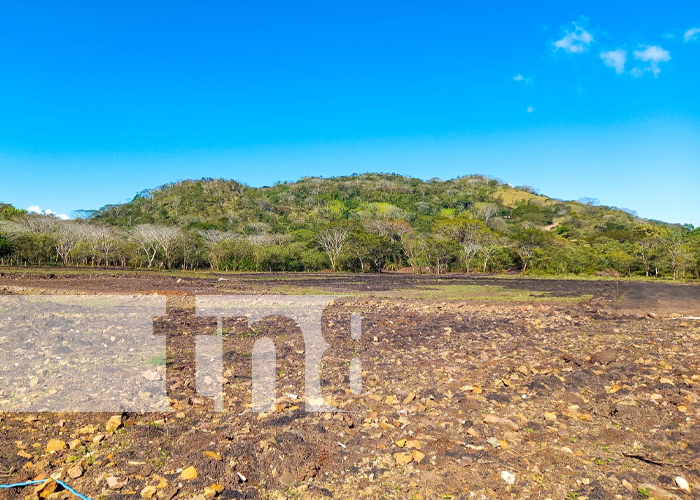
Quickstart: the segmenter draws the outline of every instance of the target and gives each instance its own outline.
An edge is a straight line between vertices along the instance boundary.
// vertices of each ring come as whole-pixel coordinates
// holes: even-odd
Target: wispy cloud
[[[530,113],[534,112],[534,107],[530,106],[528,107],[527,108],[527,112]]]
[[[659,64],[663,62],[668,62],[671,58],[669,52],[658,46],[647,46],[642,50],[633,51],[634,59],[637,60],[648,63],[648,66],[640,68],[635,68],[632,72],[633,76],[637,77],[642,76],[643,71],[651,71],[656,78],[660,72]]]
[[[692,28],[685,32],[684,37],[685,42],[688,42],[692,40],[696,40],[700,39],[700,27],[696,28]]]
[[[514,78],[513,76],[513,80],[517,82],[523,82],[527,84],[531,83],[532,82],[532,78],[528,77],[525,77],[521,74],[517,74]]]
[[[600,55],[600,57],[606,66],[613,68],[618,75],[624,73],[624,69],[626,61],[627,53],[625,50],[619,49],[603,52]]]
[[[38,205],[28,206],[27,210],[29,213],[33,213],[46,215],[53,216],[59,219],[64,220],[68,220],[69,216],[65,214],[60,214],[50,209],[46,209],[42,210]]]
[[[554,51],[561,49],[569,53],[582,53],[586,51],[594,40],[593,35],[577,24],[572,22],[572,28],[564,28],[563,30],[565,34],[562,38],[553,43]]]

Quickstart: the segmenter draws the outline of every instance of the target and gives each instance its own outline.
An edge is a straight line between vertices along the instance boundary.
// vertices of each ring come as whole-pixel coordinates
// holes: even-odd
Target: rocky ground
[[[0,278],[0,294],[161,293],[168,297],[167,314],[154,321],[154,334],[167,338],[167,366],[152,370],[165,380],[172,411],[165,413],[0,413],[0,485],[40,478],[61,479],[88,497],[175,499],[281,498],[464,499],[499,498],[603,499],[612,498],[700,498],[700,364],[696,356],[700,343],[700,286],[606,281],[496,280],[491,278],[390,276],[172,275],[145,273],[80,273],[52,276],[50,272],[11,272]],[[291,321],[275,316],[249,325],[234,318],[224,321],[224,411],[215,413],[213,401],[195,392],[194,339],[215,329],[213,319],[195,316],[194,294],[296,292],[304,291],[349,294],[328,306],[323,318],[323,335],[331,346],[324,357],[321,375],[326,401],[343,410],[337,413],[304,412],[304,345],[301,333]],[[251,352],[255,340],[269,336],[277,343],[277,411],[257,414],[251,411]],[[508,294],[485,299],[466,296],[441,300],[440,286],[502,287],[532,292],[532,300]],[[0,490],[0,498],[55,498],[69,495],[49,482],[40,486]],[[363,363],[363,387],[360,395],[350,391],[349,364],[356,357]],[[363,334],[357,341],[350,336],[350,314],[361,313]],[[422,288],[431,291],[425,298],[414,298]],[[0,387],[0,403],[9,396]]]

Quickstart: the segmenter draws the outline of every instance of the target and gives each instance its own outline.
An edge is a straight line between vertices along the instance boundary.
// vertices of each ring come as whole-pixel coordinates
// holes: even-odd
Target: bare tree
[[[199,232],[206,242],[207,250],[207,257],[211,268],[214,269],[219,270],[226,257],[227,250],[226,249],[227,243],[241,238],[240,234],[215,230],[204,230]]]
[[[288,243],[291,239],[291,235],[285,234],[276,233],[272,234],[256,234],[247,236],[247,241],[253,245],[263,246],[274,245],[278,246],[282,246]]]
[[[60,259],[63,265],[67,264],[70,253],[81,238],[81,231],[79,226],[72,222],[65,222],[56,225],[54,234],[56,249],[57,259]]]
[[[470,272],[471,264],[476,257],[483,248],[484,244],[481,238],[476,238],[474,239],[466,240],[461,243],[462,251],[462,255],[465,265],[467,274]]]
[[[135,226],[130,233],[131,238],[133,239],[138,246],[140,251],[144,253],[148,262],[148,268],[151,268],[159,247],[158,243],[154,235],[154,226],[147,224]]]
[[[489,221],[498,214],[499,211],[498,206],[492,203],[487,203],[482,205],[477,208],[477,216],[484,221],[484,223],[488,226]]]
[[[319,244],[328,255],[332,269],[336,271],[337,259],[347,240],[349,233],[349,228],[337,226],[322,230],[317,234],[316,238]]]
[[[0,227],[11,239],[16,240],[23,237],[31,237],[36,238],[30,247],[40,252],[55,250],[56,254],[56,262],[60,259],[64,262],[64,258],[72,248],[75,243],[75,238],[66,231],[62,231],[64,222],[50,215],[26,214],[8,221],[0,221]],[[38,244],[39,240],[43,243]]]
[[[496,252],[503,247],[504,243],[502,239],[495,236],[491,234],[487,234],[482,237],[482,247],[480,251],[483,259],[483,272],[486,273],[487,271],[489,261]]]
[[[61,221],[52,216],[29,214],[14,218],[9,221],[2,221],[3,230],[12,237],[16,237],[27,234],[50,234],[54,233],[56,228]]]
[[[115,244],[112,237],[113,227],[100,224],[93,224],[82,223],[77,227],[79,234],[79,240],[84,243],[89,250],[89,257],[91,261],[91,265],[99,265],[103,260],[108,264],[109,255]]]
[[[181,240],[182,231],[180,227],[176,226],[158,226],[159,230],[158,233],[160,247],[163,250],[167,269],[170,268],[170,261],[171,255]]]
[[[523,268],[522,271],[525,272],[527,268],[528,264],[531,260],[533,256],[536,249],[535,245],[529,242],[521,241],[516,244],[514,248],[515,252],[520,258],[523,264]]]
[[[112,226],[108,226],[103,224],[95,224],[93,225],[86,225],[85,227],[89,232],[89,241],[88,243],[93,253],[97,258],[98,266],[102,263],[105,265],[109,265],[109,259],[117,244],[117,235],[115,230]]]
[[[438,234],[455,241],[460,244],[462,256],[465,264],[466,272],[469,273],[472,261],[481,250],[484,245],[482,238],[487,229],[482,221],[469,219],[456,219],[447,221],[440,225],[437,229]]]

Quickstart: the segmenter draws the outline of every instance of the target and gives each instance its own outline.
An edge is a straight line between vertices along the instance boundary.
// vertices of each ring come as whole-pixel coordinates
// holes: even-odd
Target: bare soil
[[[112,413],[0,413],[0,484],[50,477],[60,478],[88,497],[137,498],[146,486],[156,486],[155,498],[163,500],[212,497],[214,484],[217,498],[552,498],[700,498],[700,364],[697,358],[700,336],[700,304],[700,286],[650,282],[562,280],[451,276],[313,274],[173,274],[146,272],[12,270],[0,277],[0,294],[118,294],[159,293],[168,296],[167,314],[154,322],[154,333],[167,338],[166,380],[172,413],[123,414],[124,427],[112,432],[104,428]],[[194,295],[225,293],[322,293],[346,295],[325,309],[322,334],[331,346],[324,356],[321,376],[326,400],[344,411],[337,413],[304,412],[304,345],[300,330],[289,320],[273,316],[249,326],[234,318],[224,321],[225,398],[222,413],[195,390],[194,348],[196,336],[213,332],[215,321],[194,315]],[[251,352],[255,340],[270,336],[277,346],[277,411],[263,414],[251,412]],[[356,356],[363,364],[363,390],[358,396],[349,390],[349,362]],[[361,313],[363,333],[358,341],[350,337],[350,314]],[[0,500],[28,497],[33,487],[0,490]],[[50,439],[81,442],[74,448],[45,453]],[[675,480],[678,475],[690,483],[691,493],[683,493]],[[183,468],[195,467],[197,479],[181,479]],[[73,479],[68,472],[78,464],[83,473]],[[466,290],[464,297],[455,297],[454,291]],[[449,288],[451,301],[440,295]],[[50,498],[69,495],[60,491]]]

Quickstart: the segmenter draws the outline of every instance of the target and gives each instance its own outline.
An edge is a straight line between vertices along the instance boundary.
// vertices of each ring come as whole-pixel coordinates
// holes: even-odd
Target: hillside
[[[365,174],[338,178],[304,178],[296,182],[278,183],[271,187],[251,188],[232,180],[209,179],[180,181],[141,192],[129,203],[106,206],[89,215],[94,219],[113,225],[126,226],[145,223],[174,224],[192,228],[217,229],[245,233],[256,232],[260,222],[268,224],[271,232],[286,232],[290,229],[309,228],[329,222],[351,219],[404,219],[416,230],[429,230],[437,219],[467,213],[501,229],[525,226],[543,228],[555,223],[572,236],[592,236],[633,225],[636,219],[633,215],[619,210],[573,202],[564,202],[535,194],[529,187],[517,188],[480,176],[471,176],[445,181],[426,181],[398,175]],[[595,226],[603,223],[605,228]]]
[[[397,175],[367,174],[333,178],[304,178],[296,182],[278,183],[270,187],[252,188],[232,180],[210,179],[180,181],[139,193],[132,201],[83,214],[85,222],[64,224],[122,236],[115,244],[90,245],[78,238],[67,252],[54,249],[55,261],[164,267],[208,267],[227,270],[275,270],[304,271],[328,268],[367,272],[411,267],[415,272],[476,271],[488,272],[519,271],[555,274],[581,274],[698,276],[698,230],[641,219],[629,212],[585,201],[562,201],[541,195],[526,187],[515,187],[481,176],[467,176],[445,181],[435,179],[428,181]],[[18,227],[18,220],[32,216],[11,214],[4,226],[5,240],[12,240],[12,251],[5,250],[5,260],[21,262],[43,259],[22,245],[29,233]],[[56,230],[49,232],[55,240]]]

